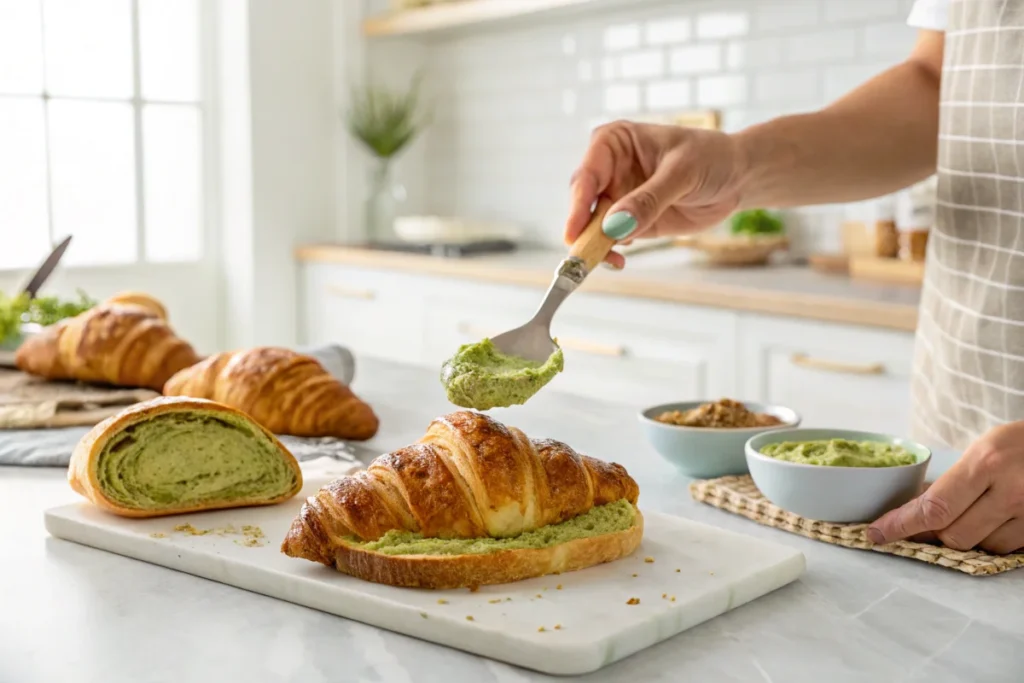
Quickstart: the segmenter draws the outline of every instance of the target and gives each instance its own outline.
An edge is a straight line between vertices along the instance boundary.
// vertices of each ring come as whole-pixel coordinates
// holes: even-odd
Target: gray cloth
[[[74,446],[89,431],[89,427],[72,427],[59,429],[0,430],[0,465],[67,467]],[[301,462],[323,456],[344,460],[359,459],[365,457],[360,448],[332,438],[303,438],[282,436],[281,440]],[[335,377],[346,384],[351,383],[355,373],[355,363],[351,352],[340,346],[332,345],[299,350],[316,358]]]

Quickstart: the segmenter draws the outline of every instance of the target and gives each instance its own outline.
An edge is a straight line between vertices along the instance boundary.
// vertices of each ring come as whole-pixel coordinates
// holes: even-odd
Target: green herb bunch
[[[739,212],[733,215],[731,221],[731,234],[736,235],[781,235],[786,231],[781,217],[764,209],[754,209]]]
[[[386,159],[394,157],[415,138],[426,124],[426,117],[421,117],[419,95],[422,74],[417,73],[408,91],[404,93],[395,93],[378,86],[368,86],[352,92],[352,104],[346,118],[350,132],[377,156]]]
[[[0,344],[16,340],[20,334],[21,325],[25,323],[35,323],[43,326],[50,325],[67,318],[75,316],[95,306],[97,302],[81,290],[77,290],[77,299],[62,299],[58,297],[39,297],[31,300],[25,292],[12,297],[0,292]]]

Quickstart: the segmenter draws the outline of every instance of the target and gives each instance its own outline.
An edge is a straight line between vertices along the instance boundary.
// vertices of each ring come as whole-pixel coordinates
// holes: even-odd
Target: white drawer
[[[304,296],[303,329],[305,342],[309,344],[337,343],[347,346],[356,354],[416,363],[421,360],[424,302],[422,291],[422,279],[390,271],[378,271],[341,265],[307,264],[303,273]]]
[[[805,426],[859,429],[904,435],[908,432],[910,419],[910,377],[913,347],[913,334],[869,329],[851,326],[744,315],[740,319],[741,377],[742,397],[791,407],[803,416]]]
[[[588,397],[625,403],[638,408],[655,403],[723,396],[732,394],[735,350],[733,343],[735,320],[731,314],[611,298],[601,301],[591,301],[562,312],[556,317],[553,332],[564,350],[566,369],[550,383],[551,389]],[[483,305],[466,306],[461,300],[432,300],[428,306],[425,358],[439,366],[460,345],[494,335],[522,324],[533,312],[537,302],[531,297],[509,306],[510,297],[502,308]],[[589,310],[602,311],[602,318],[592,318],[577,312]]]

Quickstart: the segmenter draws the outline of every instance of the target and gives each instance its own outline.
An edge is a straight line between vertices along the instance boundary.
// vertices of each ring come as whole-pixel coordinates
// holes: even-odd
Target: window
[[[0,0],[0,270],[36,266],[54,245],[69,233],[75,236],[64,262],[70,265],[113,265],[143,262],[195,262],[203,256],[203,162],[200,0]]]

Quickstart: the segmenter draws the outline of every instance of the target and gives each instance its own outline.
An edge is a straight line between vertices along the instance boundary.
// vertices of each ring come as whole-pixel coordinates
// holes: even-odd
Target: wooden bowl
[[[726,266],[750,266],[767,264],[772,253],[788,247],[788,239],[784,236],[743,236],[721,235],[696,235],[681,239],[680,245],[702,252],[710,264]]]

